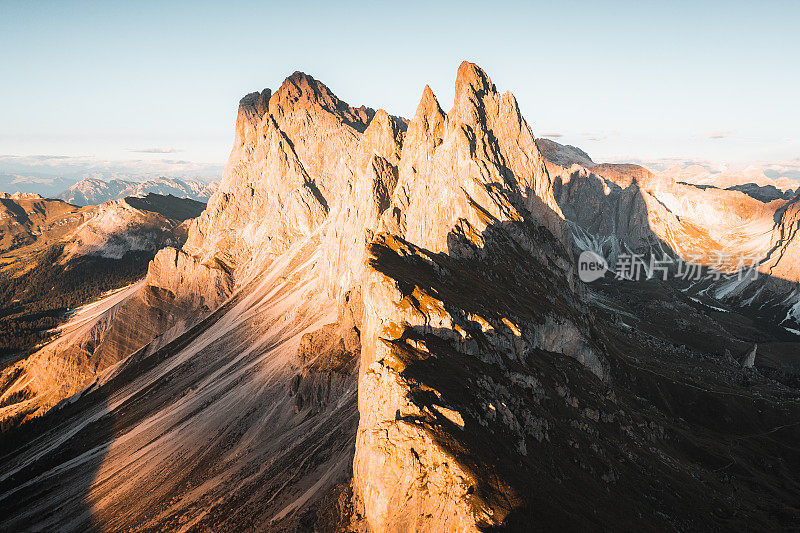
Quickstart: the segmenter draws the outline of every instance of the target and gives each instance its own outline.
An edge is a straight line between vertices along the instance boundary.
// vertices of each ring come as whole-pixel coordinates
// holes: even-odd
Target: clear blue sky
[[[430,84],[446,111],[452,103],[454,75],[460,60],[469,59],[484,67],[500,90],[513,91],[536,135],[559,134],[560,141],[580,145],[597,159],[689,157],[728,161],[800,158],[800,5],[799,1],[609,2],[371,2],[367,3],[265,2],[34,1],[24,2],[0,0],[0,154],[49,154],[125,158],[165,157],[136,150],[174,148],[176,158],[222,164],[231,146],[237,99],[252,90],[276,86],[295,69],[314,75],[350,104],[382,107],[395,114],[412,116],[425,83]]]

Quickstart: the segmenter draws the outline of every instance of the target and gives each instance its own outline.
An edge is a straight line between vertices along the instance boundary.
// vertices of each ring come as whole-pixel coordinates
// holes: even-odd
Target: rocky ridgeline
[[[233,146],[219,189],[189,228],[185,245],[160,249],[142,283],[87,326],[98,343],[88,357],[98,368],[98,380],[46,416],[58,423],[37,425],[3,464],[12,477],[0,479],[0,501],[26,503],[5,525],[101,524],[111,529],[143,528],[411,531],[475,531],[495,527],[621,524],[685,530],[732,513],[765,527],[780,522],[759,504],[771,483],[747,478],[732,501],[720,470],[731,459],[784,476],[797,464],[771,461],[783,437],[767,444],[728,438],[738,430],[756,435],[779,419],[798,416],[790,392],[753,373],[746,375],[769,400],[758,403],[746,392],[733,404],[720,400],[743,369],[718,374],[711,357],[652,335],[631,335],[608,301],[601,306],[574,274],[573,245],[613,242],[617,250],[659,243],[645,227],[660,221],[667,235],[687,235],[685,246],[706,247],[715,237],[675,212],[705,214],[708,204],[682,200],[679,185],[660,182],[641,166],[595,165],[583,151],[537,143],[511,92],[500,93],[483,69],[464,61],[456,74],[454,106],[446,113],[427,86],[411,121],[342,102],[322,83],[298,71],[276,89],[249,94],[240,101]],[[705,417],[698,406],[718,406],[726,417]],[[62,446],[57,432],[70,430],[76,435]],[[57,506],[66,510],[60,518],[47,511]],[[740,212],[722,204],[723,215]],[[773,497],[788,503],[787,490]]]
[[[373,278],[366,246],[383,232],[414,248],[456,257],[482,255],[487,228],[516,235],[520,230],[502,226],[523,223],[541,224],[564,240],[563,216],[554,198],[552,184],[533,137],[511,93],[500,94],[480,67],[465,62],[458,69],[454,107],[445,115],[429,87],[425,88],[414,118],[408,123],[385,112],[351,108],[336,98],[325,85],[304,74],[295,73],[274,93],[268,90],[246,96],[240,104],[234,144],[218,193],[191,227],[186,245],[181,250],[165,249],[158,253],[145,281],[146,289],[172,294],[176,303],[184,309],[214,308],[293,245],[310,240],[317,242],[315,281],[335,308],[345,293],[360,293],[366,280],[364,326],[359,325],[362,341],[359,385],[361,421],[358,433],[354,487],[371,527],[390,530],[414,516],[429,516],[428,527],[447,522],[450,512],[465,513],[463,525],[475,520],[472,508],[457,498],[441,511],[441,500],[454,489],[455,478],[443,480],[436,494],[417,500],[412,467],[405,453],[430,454],[433,469],[438,455],[436,444],[419,436],[403,439],[402,452],[386,453],[387,443],[373,438],[392,417],[406,402],[407,386],[387,390],[372,384],[371,364],[383,360],[382,343],[403,335],[404,327],[425,328],[426,322],[390,310],[405,304],[396,294],[399,281],[387,276]],[[553,315],[525,341],[532,347],[559,348],[603,377],[607,366],[590,346],[579,320]],[[541,255],[535,243],[519,233],[519,245]],[[405,503],[396,509],[378,510],[386,499]],[[454,324],[434,320],[428,326],[431,333]],[[564,257],[558,275],[569,280],[570,264]],[[565,282],[568,295],[575,289]]]
[[[83,179],[57,195],[57,198],[78,206],[95,205],[114,200],[122,199],[126,197],[144,197],[148,194],[172,195],[181,198],[187,198],[199,201],[206,202],[216,189],[219,182],[206,183],[197,181],[165,177],[160,177],[143,181],[133,181],[117,179],[104,180],[92,177]]]

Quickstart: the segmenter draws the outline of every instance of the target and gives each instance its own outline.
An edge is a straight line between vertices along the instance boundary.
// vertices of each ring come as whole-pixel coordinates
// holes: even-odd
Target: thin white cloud
[[[597,142],[601,142],[606,140],[612,137],[616,137],[620,135],[620,131],[614,131],[610,132],[602,132],[598,133],[584,132],[582,134],[586,139],[588,141]]]
[[[66,178],[79,179],[87,176],[120,177],[136,180],[160,176],[217,178],[221,175],[222,169],[221,165],[205,164],[191,161],[159,158],[116,160],[104,159],[86,156],[36,155],[27,156],[0,155],[0,174],[18,174],[42,177],[60,176]]]
[[[169,154],[183,151],[172,147],[153,147],[151,148],[145,148],[129,150],[132,152],[139,153],[162,154]]]
[[[563,135],[559,133],[544,133],[540,135],[542,137],[556,139],[563,137]]]
[[[708,134],[703,138],[710,139],[721,139],[726,138],[732,135],[734,133],[731,131],[715,131]]]

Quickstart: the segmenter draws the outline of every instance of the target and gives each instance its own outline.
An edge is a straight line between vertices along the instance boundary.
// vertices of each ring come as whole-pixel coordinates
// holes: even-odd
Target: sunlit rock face
[[[549,421],[526,411],[521,402],[509,407],[500,391],[523,383],[538,383],[532,370],[540,349],[563,354],[575,360],[599,380],[608,379],[608,364],[591,338],[589,314],[568,282],[571,268],[565,248],[545,228],[529,232],[523,224],[514,222],[485,231],[481,249],[471,256],[459,258],[427,251],[396,237],[382,234],[371,244],[370,270],[363,288],[365,303],[359,387],[360,419],[354,466],[354,487],[371,531],[465,531],[503,523],[513,508],[528,500],[524,490],[502,474],[491,480],[497,471],[527,455],[528,438],[542,439]],[[502,433],[503,445],[495,448],[493,458],[484,455],[481,442],[491,442],[494,431]],[[558,305],[547,294],[559,294]],[[527,252],[528,247],[537,249],[538,255]]]
[[[352,108],[337,98],[327,87],[310,76],[297,72],[288,78],[276,92],[268,90],[248,95],[240,101],[234,143],[218,193],[212,197],[205,212],[192,224],[186,244],[179,253],[188,257],[174,268],[183,274],[176,276],[161,268],[148,277],[147,284],[172,291],[181,290],[175,280],[212,276],[206,269],[216,269],[220,279],[227,277],[229,288],[208,296],[207,307],[212,309],[221,303],[234,287],[259,271],[295,243],[314,234],[327,242],[333,264],[326,278],[333,280],[338,289],[346,289],[350,282],[340,283],[336,277],[354,270],[352,255],[362,253],[365,229],[374,225],[397,181],[396,171],[405,123],[380,111],[364,108]],[[347,253],[332,249],[348,238],[353,240]],[[174,256],[176,252],[165,250],[161,254]],[[327,222],[332,229],[320,228]]]
[[[172,294],[179,309],[214,309],[244,280],[248,280],[295,243],[315,235],[327,257],[318,277],[333,299],[340,297],[361,275],[365,247],[377,230],[387,229],[439,252],[477,238],[486,225],[496,220],[541,220],[560,235],[563,231],[559,211],[552,194],[552,185],[531,133],[510,93],[499,95],[487,75],[473,64],[463,63],[457,77],[457,100],[450,114],[445,117],[430,89],[426,88],[416,116],[406,130],[406,122],[381,111],[351,107],[337,99],[325,85],[302,73],[294,73],[274,94],[269,90],[245,96],[240,105],[233,148],[218,192],[211,199],[205,212],[191,225],[186,245],[179,251],[162,249],[150,270],[145,285]]]
[[[399,490],[411,496],[414,485],[392,483],[394,475],[414,477],[401,463],[412,448],[427,448],[432,455],[445,454],[434,443],[414,444],[415,435],[395,444],[405,450],[385,457],[384,467],[374,470],[385,445],[366,437],[391,420],[409,388],[383,389],[372,382],[368,366],[383,357],[376,347],[385,332],[374,324],[376,320],[403,323],[408,317],[394,315],[395,302],[374,281],[373,256],[367,253],[369,242],[388,231],[421,248],[422,253],[440,252],[475,257],[486,256],[484,234],[487,228],[517,234],[517,245],[542,257],[544,253],[526,233],[503,228],[503,224],[542,224],[564,241],[564,220],[553,196],[552,184],[530,130],[510,92],[501,96],[483,70],[466,62],[458,70],[454,108],[445,115],[429,87],[425,89],[414,119],[409,123],[380,111],[348,107],[312,77],[296,73],[276,92],[265,91],[249,95],[241,102],[234,145],[218,194],[210,200],[208,209],[192,226],[187,244],[178,252],[163,250],[156,259],[145,284],[177,295],[175,300],[196,306],[226,297],[226,290],[205,292],[224,283],[203,281],[192,289],[193,278],[205,279],[213,270],[229,278],[232,292],[296,243],[314,241],[317,247],[312,279],[334,313],[346,293],[364,294],[363,328],[359,323],[361,370],[359,379],[361,424],[353,489],[356,500],[370,509]],[[588,340],[587,330],[578,320],[553,314],[541,317],[541,326],[526,332],[527,340],[503,341],[503,348],[529,346],[563,351],[603,378],[608,367]],[[408,516],[423,516],[436,506],[448,509],[426,524],[432,528],[448,522],[450,513],[464,514],[462,525],[480,523],[450,481],[444,481],[439,493],[429,497],[413,497],[414,505],[405,506]],[[306,336],[298,351],[302,362],[315,345],[335,362],[353,352],[339,321]],[[321,397],[314,392],[315,370],[302,370],[291,383],[297,410],[312,405]],[[400,526],[406,518],[367,511],[365,517],[372,528]],[[575,289],[569,262],[562,253],[558,275],[571,295]],[[386,394],[394,398],[384,410],[374,408]]]
[[[481,342],[497,343],[497,350],[514,358],[533,348],[559,351],[577,359],[602,378],[607,374],[607,365],[591,345],[576,302],[573,317],[538,309],[519,329],[517,316],[500,317],[490,304],[478,309],[465,303],[472,298],[480,299],[480,290],[470,297],[470,283],[466,280],[453,292],[461,294],[455,302],[428,288],[425,273],[428,267],[457,283],[456,273],[432,258],[432,253],[443,252],[453,257],[471,258],[475,269],[488,276],[494,261],[531,261],[548,256],[559,265],[550,274],[562,298],[575,299],[570,262],[557,235],[563,238],[563,218],[553,196],[552,183],[530,132],[511,93],[499,94],[484,71],[466,61],[458,70],[454,108],[445,115],[428,86],[408,129],[399,166],[399,179],[391,206],[382,217],[382,228],[395,235],[380,234],[373,243],[364,292],[365,307],[359,394],[360,421],[354,470],[354,488],[370,528],[376,531],[415,530],[465,530],[502,522],[508,510],[493,505],[504,497],[501,489],[485,487],[433,433],[467,449],[472,445],[458,434],[464,425],[462,414],[442,404],[431,406],[415,398],[420,386],[434,396],[440,393],[404,376],[403,352],[424,358],[437,357],[422,339],[433,337],[441,343],[452,343],[469,356],[493,358]],[[552,241],[546,244],[519,229],[527,224],[540,225]],[[495,243],[498,239],[526,251],[517,257]],[[505,290],[514,291],[509,279],[496,281]],[[396,270],[391,257],[408,263]],[[478,409],[479,400],[474,397],[470,409]],[[458,432],[450,433],[451,423],[460,426]],[[442,425],[435,421],[443,416],[450,421]],[[545,294],[536,292],[528,297],[538,298]]]
[[[234,144],[219,188],[200,217],[192,221],[185,246],[160,250],[142,283],[89,322],[97,342],[83,345],[95,351],[100,370],[146,346],[137,356],[158,353],[173,340],[189,335],[233,296],[240,319],[222,313],[219,337],[231,339],[217,355],[220,360],[239,357],[242,339],[251,339],[269,322],[270,347],[258,351],[258,357],[283,361],[263,386],[282,388],[272,401],[294,411],[299,421],[308,411],[324,418],[344,408],[336,395],[355,391],[360,356],[363,342],[375,347],[380,330],[362,327],[366,316],[373,324],[375,310],[395,303],[379,301],[381,292],[363,295],[363,282],[375,274],[369,244],[388,229],[420,249],[478,257],[485,253],[484,230],[507,223],[544,224],[563,238],[564,226],[541,155],[511,93],[499,94],[487,75],[474,64],[463,63],[456,77],[457,97],[452,110],[446,116],[428,87],[412,122],[378,110],[354,108],[339,100],[325,85],[300,72],[290,76],[278,90],[250,94],[241,101],[236,122]],[[565,345],[565,350],[603,376],[606,368],[586,341],[585,329],[553,314],[529,342],[542,346]],[[267,300],[293,312],[278,317],[262,305]],[[354,501],[362,501],[362,477],[357,475],[353,485]],[[120,487],[120,494],[139,494],[133,479]],[[517,243],[531,252],[537,245],[522,233]],[[343,451],[355,441],[355,428],[341,444]],[[362,435],[381,419],[365,418]],[[361,457],[371,453],[372,442],[363,440]],[[259,308],[267,322],[247,318]],[[273,320],[279,320],[289,335],[284,338]],[[421,501],[414,512],[423,513],[430,502]],[[574,291],[574,283],[565,275],[567,291]],[[310,501],[317,501],[324,489],[309,495]],[[461,504],[458,498],[448,504],[455,511]],[[558,333],[563,327],[570,331],[561,341]],[[571,267],[564,260],[559,268],[568,273]]]

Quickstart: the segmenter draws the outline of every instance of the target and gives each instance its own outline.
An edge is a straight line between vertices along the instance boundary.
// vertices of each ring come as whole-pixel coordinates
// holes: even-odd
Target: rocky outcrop
[[[149,266],[146,279],[149,293],[165,293],[169,295],[170,306],[187,312],[198,310],[210,311],[217,308],[232,292],[232,280],[228,272],[220,265],[206,265],[199,262],[195,257],[175,248],[167,247],[159,251]]]
[[[509,510],[510,487],[487,487],[454,449],[466,454],[470,444],[461,440],[465,415],[445,403],[425,399],[441,398],[439,391],[407,377],[409,359],[449,358],[448,348],[487,363],[500,363],[503,357],[518,358],[535,349],[557,350],[582,362],[603,379],[608,366],[591,346],[577,302],[570,263],[560,241],[549,232],[562,236],[562,216],[553,196],[552,183],[531,134],[510,93],[500,95],[484,72],[474,65],[464,62],[458,70],[454,108],[445,116],[428,86],[407,131],[393,202],[382,218],[382,227],[398,236],[380,234],[371,246],[370,268],[364,288],[365,308],[359,387],[359,428],[354,466],[354,490],[371,531],[418,530],[422,531],[467,530],[502,522]],[[548,259],[558,265],[546,278],[560,285],[557,292],[574,303],[573,316],[542,307],[523,317],[498,315],[499,308],[514,308],[496,301],[482,302],[482,293],[469,289],[483,284],[466,273],[477,273],[516,295],[513,276],[490,277],[492,266],[504,261],[534,264]],[[480,399],[469,391],[463,401],[477,410]],[[519,434],[519,449],[525,448],[524,431],[537,431],[532,426]],[[529,234],[524,228],[541,224],[539,233]],[[540,299],[547,291],[539,292],[522,298]],[[503,257],[512,249],[518,250],[519,257]],[[443,257],[464,257],[464,265]]]
[[[277,92],[265,91],[249,95],[241,102],[232,153],[218,195],[211,199],[207,210],[194,224],[182,253],[195,260],[191,265],[156,258],[146,284],[177,293],[159,280],[190,279],[197,264],[229,275],[231,290],[296,243],[318,242],[317,284],[335,301],[363,280],[367,246],[377,231],[389,231],[430,251],[472,256],[485,254],[484,232],[507,223],[538,223],[563,236],[563,219],[553,196],[552,184],[530,130],[511,93],[499,94],[487,75],[473,64],[465,63],[458,70],[454,108],[446,115],[427,86],[413,120],[408,125],[380,110],[375,113],[349,107],[313,78],[296,72]],[[357,347],[350,328],[338,321],[305,335],[298,352],[301,370],[290,382],[296,410],[311,405],[318,409],[329,401],[330,380],[346,373]],[[529,340],[532,345],[564,350],[603,376],[607,371],[578,325],[553,313]],[[376,359],[382,359],[374,347],[381,334],[371,317],[360,335],[361,351],[362,428],[358,435],[372,434],[387,414],[368,406],[380,401],[364,370]],[[369,487],[362,482],[381,473],[358,470],[353,484],[356,497],[372,509],[375,490],[392,492],[390,486]],[[366,315],[391,320],[382,314],[396,303],[379,301],[385,293],[370,285]],[[406,512],[425,516],[427,507],[439,505],[421,496]],[[360,458],[375,452],[379,443],[359,439]],[[368,513],[367,520],[374,528],[387,517]],[[523,234],[517,244],[533,250],[535,244]],[[462,502],[453,496],[450,511],[460,514]],[[186,293],[201,295],[206,281]],[[404,396],[409,391],[402,388],[385,394]],[[561,267],[569,272],[569,263],[563,259]],[[414,488],[398,485],[397,490],[410,490]],[[402,324],[404,316],[392,318]]]
[[[410,124],[383,111],[351,107],[338,99],[325,85],[304,74],[295,72],[276,92],[266,90],[246,96],[240,103],[233,148],[219,188],[200,217],[192,222],[183,248],[163,248],[152,262],[141,288],[117,306],[94,355],[106,366],[145,345],[160,346],[159,333],[173,338],[189,331],[236,294],[246,306],[247,292],[258,286],[278,300],[281,293],[269,293],[274,274],[284,260],[304,261],[285,265],[292,272],[304,272],[284,281],[290,294],[307,290],[315,294],[315,310],[337,319],[306,330],[296,350],[297,373],[286,378],[291,406],[298,412],[327,412],[352,385],[362,345],[373,347],[361,365],[361,375],[379,354],[373,349],[380,334],[372,317],[367,334],[360,326],[362,318],[396,305],[394,301],[379,302],[382,292],[366,295],[369,311],[358,312],[362,281],[374,271],[366,249],[379,231],[393,231],[415,255],[442,252],[476,258],[487,256],[485,234],[490,229],[505,235],[504,224],[541,224],[563,238],[563,218],[553,196],[552,184],[532,134],[511,93],[500,94],[480,67],[464,62],[458,70],[454,107],[445,115],[428,87]],[[531,345],[564,350],[602,376],[606,366],[587,342],[586,331],[573,320],[552,313],[527,338]],[[526,233],[515,229],[516,243],[541,260],[546,255]],[[360,473],[353,484],[357,501],[371,501]],[[417,496],[408,512],[423,513],[432,502]],[[385,423],[364,411],[362,434],[369,433],[371,425]],[[298,302],[293,312],[301,324],[305,306]],[[561,274],[570,292],[576,289],[568,274]],[[456,497],[449,508],[458,514],[462,504]],[[559,268],[569,273],[570,264],[561,258]],[[363,456],[376,444],[365,439]],[[365,384],[366,403],[374,386]],[[386,394],[407,394],[405,389]],[[373,525],[375,514],[366,514]],[[403,316],[391,316],[401,324]]]
[[[155,198],[163,198],[163,205],[152,206],[137,198],[117,200],[86,208],[85,221],[64,241],[64,261],[83,255],[99,255],[107,258],[120,259],[127,253],[133,251],[144,251],[155,252],[166,245],[178,245],[186,239],[186,231],[181,222],[196,217],[201,213],[205,205],[199,202],[187,206],[184,199],[152,195],[151,202],[158,202]],[[170,216],[172,208],[176,212]]]
[[[563,145],[550,139],[542,138],[536,138],[536,144],[546,163],[559,167],[568,168],[575,164],[588,168],[593,166],[594,162],[586,152],[577,147],[570,145]],[[551,171],[549,165],[547,170]]]
[[[359,290],[353,293],[347,292],[339,309],[336,322],[328,324],[317,330],[306,333],[301,340],[297,355],[300,371],[292,379],[290,385],[290,395],[294,397],[296,412],[307,408],[316,413],[323,411],[330,402],[337,402],[343,386],[350,383],[357,374],[359,358],[361,349],[360,337],[363,317],[363,304]]]
[[[511,227],[489,229],[484,235],[485,255],[480,258],[460,259],[427,251],[395,237],[381,234],[371,246],[370,272],[365,287],[365,317],[359,386],[359,425],[354,466],[354,487],[371,531],[465,531],[502,523],[510,511],[523,500],[503,474],[490,481],[486,476],[495,469],[476,447],[475,437],[495,416],[498,407],[509,436],[510,455],[525,454],[529,437],[541,439],[547,423],[520,412],[511,413],[493,386],[515,379],[509,372],[518,365],[526,366],[537,350],[553,351],[575,358],[602,379],[608,377],[608,365],[591,341],[587,325],[591,320],[570,285],[568,255],[558,241],[542,228],[531,233],[522,223],[512,223]],[[553,306],[545,295],[561,294],[567,307]],[[542,256],[533,256],[525,250],[532,245]]]

